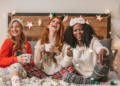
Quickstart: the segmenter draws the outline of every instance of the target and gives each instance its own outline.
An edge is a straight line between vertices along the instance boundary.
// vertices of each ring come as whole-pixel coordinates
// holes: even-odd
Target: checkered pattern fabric
[[[35,68],[37,67],[29,65],[24,65],[24,67],[27,73],[27,76],[31,78],[33,76],[37,77],[38,78],[44,79],[48,77],[50,76],[46,74],[41,70],[39,68],[39,70]],[[68,72],[75,73],[75,71],[74,67],[63,67],[62,69],[53,75],[51,76],[53,80],[54,79],[61,80],[63,75]]]

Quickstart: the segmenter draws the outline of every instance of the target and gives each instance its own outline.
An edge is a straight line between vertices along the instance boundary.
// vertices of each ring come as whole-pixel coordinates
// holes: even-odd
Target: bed
[[[111,40],[110,35],[109,33],[111,29],[111,15],[109,14],[92,13],[91,13],[65,13],[65,15],[68,15],[69,16],[67,21],[64,22],[64,27],[66,28],[68,26],[69,22],[70,19],[75,17],[79,17],[81,15],[86,19],[84,20],[89,21],[89,23],[94,29],[99,38],[101,43],[110,50],[110,53],[109,58],[111,62],[110,67],[111,68],[113,68],[112,61],[113,63],[113,59],[111,58],[115,58],[115,54],[113,57],[111,47],[112,38]],[[44,30],[44,28],[49,20],[50,20],[48,16],[49,16],[49,13],[16,13],[16,15],[10,16],[8,18],[8,23],[9,23],[11,19],[18,18],[22,20],[23,20],[24,26],[25,27],[24,32],[26,36],[27,40],[28,41],[30,42],[32,49],[33,55],[34,53],[34,47],[36,43],[36,42],[42,34]],[[22,86],[79,86],[81,85],[69,84],[67,83],[62,80],[58,81],[54,80],[51,80],[49,76],[48,78],[44,80],[35,78],[36,77],[31,77],[33,78],[26,78],[21,80]],[[113,70],[109,72],[108,82],[109,80],[113,80],[115,82],[116,86],[120,86],[120,78],[117,73],[117,72],[112,69]],[[30,28],[26,26],[27,22],[31,22],[32,20],[33,26]],[[102,21],[97,20],[96,17],[96,16],[100,15],[101,15],[102,19],[103,17]],[[40,27],[37,23],[39,19],[41,19],[43,23],[42,23]],[[7,86],[11,86],[10,83],[10,81],[6,82],[6,84]],[[64,14],[59,13],[56,14],[60,16]],[[90,85],[85,85],[88,86],[92,86]]]

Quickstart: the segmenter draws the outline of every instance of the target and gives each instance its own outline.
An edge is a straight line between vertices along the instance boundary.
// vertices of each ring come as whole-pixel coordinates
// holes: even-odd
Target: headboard
[[[26,35],[27,41],[37,41],[41,36],[44,31],[44,29],[50,19],[49,15],[51,14],[49,13],[16,13],[16,14],[12,16],[8,16],[8,25],[11,20],[12,19],[17,18],[23,20],[24,28],[24,34]],[[85,20],[89,22],[89,23],[94,29],[99,39],[105,39],[110,38],[110,34],[109,33],[111,29],[111,15],[109,14],[93,13],[64,13],[64,16],[65,15],[67,16],[68,14],[68,18],[67,21],[63,22],[65,28],[66,30],[66,28],[69,24],[70,19],[76,17],[80,17],[81,14]],[[28,22],[32,22],[33,25],[30,29],[27,25],[26,27],[27,23]],[[100,21],[98,20],[96,16],[99,16],[97,15],[101,15],[102,18],[104,18]],[[40,20],[41,18],[42,22],[41,26],[38,25],[39,18]],[[61,13],[55,13],[59,16],[62,16],[63,14]]]

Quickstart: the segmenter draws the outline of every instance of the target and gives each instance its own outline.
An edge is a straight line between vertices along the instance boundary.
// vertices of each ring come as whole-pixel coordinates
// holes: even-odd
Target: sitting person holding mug
[[[67,73],[63,75],[63,79],[68,82],[70,83],[83,84],[97,84],[112,85],[115,83],[112,81],[106,82],[107,80],[109,69],[109,60],[107,56],[109,53],[108,49],[104,47],[103,46],[99,41],[96,36],[95,32],[91,26],[85,23],[85,20],[81,17],[77,18],[74,18],[70,20],[70,26],[68,26],[65,32],[64,40],[66,44],[67,44],[64,52],[65,54],[64,58],[65,60],[63,64],[66,63],[69,65],[73,64],[75,68],[77,71],[78,75],[71,73]]]
[[[25,56],[27,56],[27,58],[31,58],[32,54],[32,51],[30,43],[25,40],[25,36],[23,32],[23,22],[19,19],[13,19],[9,24],[8,33],[8,37],[4,42],[1,48],[0,55],[0,86],[7,86],[3,83],[11,79],[12,85],[15,86],[21,86],[20,82],[20,78],[25,77],[26,77],[26,74],[27,76],[25,69],[24,71],[23,65],[34,65],[34,62],[32,60],[28,59],[27,60]],[[21,55],[22,54],[24,55]]]
[[[34,59],[35,67],[38,69],[34,69],[34,67],[31,72],[31,76],[33,75],[39,78],[43,78],[42,79],[46,78],[50,76],[53,78],[51,79],[62,79],[63,74],[67,72],[74,72],[74,68],[72,67],[68,67],[64,66],[61,64],[60,64],[62,60],[63,59],[59,59],[61,56],[61,54],[63,50],[64,40],[63,42],[64,38],[64,29],[62,21],[63,18],[58,16],[57,17],[55,13],[54,12],[52,19],[51,18],[47,25],[45,29],[43,34],[36,44],[35,49],[35,55]]]

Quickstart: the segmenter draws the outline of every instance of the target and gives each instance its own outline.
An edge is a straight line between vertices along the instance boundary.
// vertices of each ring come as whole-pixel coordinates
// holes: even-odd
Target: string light
[[[86,23],[89,24],[89,21],[87,19]]]
[[[11,15],[15,15],[16,14],[16,10],[12,11]]]
[[[3,16],[4,18],[8,18],[7,15],[4,14]]]
[[[50,20],[52,18],[52,14],[50,13],[51,14],[47,17],[50,17]]]
[[[113,55],[115,52],[115,50],[112,50]]]
[[[40,18],[38,21],[38,25],[40,26],[42,22]]]
[[[114,63],[117,64],[117,62]]]
[[[66,18],[63,19],[64,22],[68,20],[68,15],[64,17]]]
[[[102,19],[101,15],[96,15],[97,19],[97,20],[101,21],[103,18]]]
[[[105,13],[108,14],[111,12],[108,10],[106,10]]]
[[[116,44],[113,45],[116,46]]]
[[[94,50],[90,49],[89,52],[92,53],[93,51]]]
[[[110,34],[112,34],[111,30],[109,33]]]
[[[31,27],[32,25],[33,27],[32,22],[28,22],[27,20],[27,25],[25,25],[29,27],[30,30]]]
[[[79,65],[80,64],[76,64],[77,68]]]

